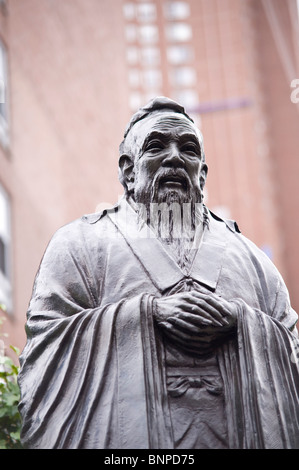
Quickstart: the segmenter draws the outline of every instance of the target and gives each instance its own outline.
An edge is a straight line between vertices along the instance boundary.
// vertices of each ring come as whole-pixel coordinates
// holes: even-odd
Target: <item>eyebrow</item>
[[[173,137],[173,134],[169,132],[162,132],[155,130],[154,130],[147,135],[143,143],[141,151],[142,150],[143,151],[148,143],[152,140],[157,139],[161,140],[162,142],[166,142],[171,138]],[[187,141],[190,142],[190,141],[196,145],[198,149],[200,154],[201,154],[201,147],[200,143],[198,139],[194,134],[188,132],[181,134],[178,138],[179,144],[183,141]]]
[[[170,133],[164,133],[157,131],[151,131],[146,137],[144,140],[142,147],[142,151],[151,140],[158,139],[162,141],[167,141],[170,137]]]

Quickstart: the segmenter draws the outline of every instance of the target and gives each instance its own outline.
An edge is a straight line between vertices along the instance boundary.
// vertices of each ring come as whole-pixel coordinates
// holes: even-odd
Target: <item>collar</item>
[[[148,225],[144,224],[140,227],[138,224],[138,215],[124,197],[123,197],[115,207],[106,211],[107,215],[123,236],[135,256],[142,265],[155,286],[162,292],[172,287],[184,279],[192,279],[214,291],[216,288],[226,250],[227,238],[229,231],[237,231],[232,226],[213,214],[209,213],[209,227],[205,227],[203,235],[192,264],[187,274],[183,272],[179,266],[167,251]]]

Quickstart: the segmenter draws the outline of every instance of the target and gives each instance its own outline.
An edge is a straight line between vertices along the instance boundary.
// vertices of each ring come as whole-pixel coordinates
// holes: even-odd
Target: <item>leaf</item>
[[[19,369],[17,366],[13,365],[11,367],[11,371],[15,376],[18,375]]]
[[[7,408],[3,406],[0,408],[0,418],[1,418],[6,415],[7,411]]]
[[[0,379],[4,380],[5,382],[6,380],[8,375],[7,372],[0,372]]]
[[[6,442],[5,440],[1,439],[0,442],[0,449],[7,449]]]
[[[18,401],[16,396],[12,394],[10,395],[8,395],[6,399],[6,405],[9,407],[11,407]]]
[[[20,349],[14,346],[10,345],[10,347],[17,355],[18,357],[20,354]]]
[[[20,431],[15,431],[17,432],[11,432],[10,435],[12,438],[12,439],[17,440],[21,439],[20,438]]]
[[[14,363],[12,359],[6,356],[0,356],[0,364],[5,365],[10,367],[14,365]]]
[[[6,356],[2,353],[0,356],[0,449],[6,449],[23,448],[20,441],[21,417],[17,407],[20,399],[20,391],[18,386],[17,379],[19,368],[10,357]],[[19,355],[19,349],[10,345],[10,347],[18,357]],[[5,319],[6,318],[0,316],[0,329]],[[0,330],[0,336],[4,336],[4,335]],[[0,310],[3,309],[1,304],[0,306]]]

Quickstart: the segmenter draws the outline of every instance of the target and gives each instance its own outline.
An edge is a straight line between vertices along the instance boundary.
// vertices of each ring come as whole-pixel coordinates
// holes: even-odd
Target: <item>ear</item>
[[[119,161],[119,166],[120,178],[121,182],[127,190],[129,194],[130,193],[133,192],[134,188],[135,176],[134,167],[134,163],[131,157],[125,154],[124,154],[120,156]]]
[[[208,167],[206,163],[202,163],[200,173],[200,179],[199,177],[201,191],[203,191],[203,189],[205,185],[206,180],[208,172]]]

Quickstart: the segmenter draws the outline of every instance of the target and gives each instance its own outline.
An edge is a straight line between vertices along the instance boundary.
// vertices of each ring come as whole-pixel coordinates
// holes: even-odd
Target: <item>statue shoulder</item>
[[[233,232],[237,233],[241,233],[241,230],[240,230],[238,225],[237,222],[231,219],[222,218],[210,210],[208,210],[210,216],[216,221],[225,223],[226,226]]]
[[[117,204],[115,205],[94,213],[84,215],[58,228],[52,236],[48,245],[47,250],[60,250],[64,251],[67,249],[75,249],[86,244],[89,246],[98,245],[101,239],[109,237],[113,228],[109,222],[109,218],[107,216],[108,212],[113,212],[117,210],[118,206]]]
[[[101,220],[101,219],[106,217],[108,212],[116,212],[118,209],[118,204],[115,204],[114,206],[107,204],[107,207],[103,207],[101,210],[94,213],[83,215],[80,220],[84,223],[91,224],[95,224]]]

